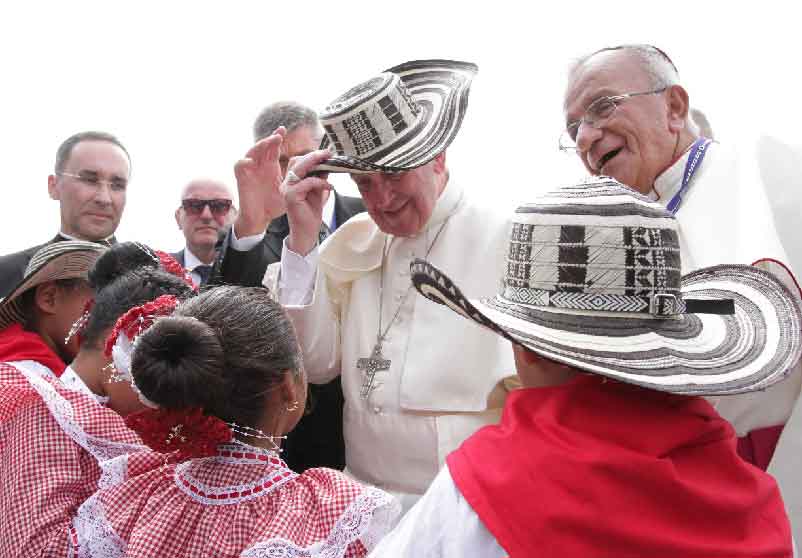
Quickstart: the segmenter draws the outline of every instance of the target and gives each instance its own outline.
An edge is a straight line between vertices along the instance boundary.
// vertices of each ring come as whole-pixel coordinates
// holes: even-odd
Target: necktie
[[[201,285],[205,285],[208,281],[210,277],[212,269],[212,265],[199,265],[192,270],[199,275],[201,279]]]
[[[321,223],[321,227],[319,231],[319,243],[322,244],[322,243],[331,233],[330,229],[326,223]]]

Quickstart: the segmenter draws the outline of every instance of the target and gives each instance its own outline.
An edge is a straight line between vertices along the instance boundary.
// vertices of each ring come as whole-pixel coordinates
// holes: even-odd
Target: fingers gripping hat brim
[[[733,314],[687,314],[665,319],[634,317],[612,317],[603,312],[592,315],[510,302],[499,296],[469,301],[447,276],[426,261],[416,260],[412,265],[412,281],[419,292],[431,300],[445,305],[467,318],[540,355],[582,370],[653,389],[680,394],[727,395],[763,389],[783,379],[799,359],[802,352],[799,327],[802,312],[796,300],[785,287],[770,274],[751,266],[727,265],[703,269],[684,276],[682,280],[682,295],[698,299],[732,299],[735,310]]]
[[[471,82],[478,70],[475,64],[445,60],[421,60],[408,62],[386,70],[399,76],[413,100],[421,110],[421,116],[414,128],[400,139],[367,158],[361,158],[338,153],[317,166],[312,172],[342,172],[355,174],[380,172],[387,173],[405,172],[428,163],[447,148],[456,136],[461,126],[467,108]],[[325,136],[320,148],[330,148],[330,140]]]

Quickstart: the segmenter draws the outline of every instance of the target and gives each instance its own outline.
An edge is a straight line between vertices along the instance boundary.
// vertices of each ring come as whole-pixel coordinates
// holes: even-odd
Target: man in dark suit
[[[202,286],[209,282],[218,247],[236,215],[236,209],[233,204],[233,195],[227,185],[219,181],[210,179],[195,179],[187,184],[182,191],[181,204],[175,212],[176,223],[185,237],[185,248],[171,255],[184,267],[189,271],[196,286]]]
[[[274,217],[268,224],[251,217],[247,190],[239,188],[240,211],[234,226],[225,239],[221,253],[215,264],[215,282],[254,286],[261,286],[268,264],[280,261],[284,240],[290,231],[282,196],[276,191],[270,212]],[[339,377],[333,381],[322,385],[310,385],[306,415],[288,436],[283,457],[293,470],[300,472],[308,468],[320,466],[343,469],[345,465],[343,430],[343,395]],[[281,145],[280,160],[282,173],[286,173],[288,163],[294,157],[314,151],[320,144],[323,133],[316,112],[295,102],[280,102],[269,106],[260,113],[254,125],[254,137],[257,142],[273,133],[281,125],[288,130]],[[342,196],[333,190],[325,205],[320,230],[321,241],[352,216],[365,210],[361,198]],[[248,165],[241,161],[236,168],[239,185]]]
[[[129,153],[116,137],[105,132],[89,131],[75,134],[63,142],[57,150],[54,172],[48,178],[48,191],[51,198],[60,203],[60,231],[49,243],[67,240],[82,240],[108,244],[115,242],[114,235],[124,210],[131,165]],[[29,261],[34,253],[46,243],[42,243],[24,250],[0,258],[0,298],[7,296],[11,289],[21,281]]]

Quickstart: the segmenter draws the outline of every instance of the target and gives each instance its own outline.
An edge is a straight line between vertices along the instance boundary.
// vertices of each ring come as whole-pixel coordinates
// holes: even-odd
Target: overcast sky
[[[800,32],[793,2],[762,1],[749,10],[714,2],[562,2],[558,3],[417,1],[397,2],[317,2],[264,0],[257,2],[71,2],[16,2],[4,7],[0,23],[0,124],[0,167],[5,209],[0,254],[49,240],[58,230],[58,205],[47,197],[47,180],[59,142],[78,130],[97,129],[112,132],[122,140],[133,157],[133,175],[118,239],[143,241],[162,249],[179,249],[184,241],[172,217],[183,185],[196,176],[220,177],[234,187],[232,165],[250,147],[252,122],[262,107],[276,100],[293,99],[318,109],[347,89],[383,69],[411,59],[446,58],[476,62],[479,67],[463,128],[447,154],[452,177],[489,204],[512,205],[539,192],[583,177],[580,164],[555,149],[563,123],[562,100],[566,70],[572,58],[604,46],[632,42],[650,42],[670,53],[694,106],[705,110],[721,142],[740,142],[762,133],[799,147],[801,116]],[[348,179],[335,182],[344,191],[354,192]]]

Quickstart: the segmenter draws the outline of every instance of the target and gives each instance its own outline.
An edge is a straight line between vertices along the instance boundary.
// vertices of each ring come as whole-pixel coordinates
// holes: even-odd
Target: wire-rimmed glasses
[[[576,139],[580,125],[584,124],[596,128],[603,126],[613,115],[620,104],[628,99],[639,96],[658,94],[664,92],[669,86],[665,86],[660,88],[648,91],[630,93],[612,96],[605,96],[595,99],[587,108],[583,116],[579,119],[568,124],[560,136],[558,143],[559,151],[568,152],[574,152],[577,148],[576,143]]]

